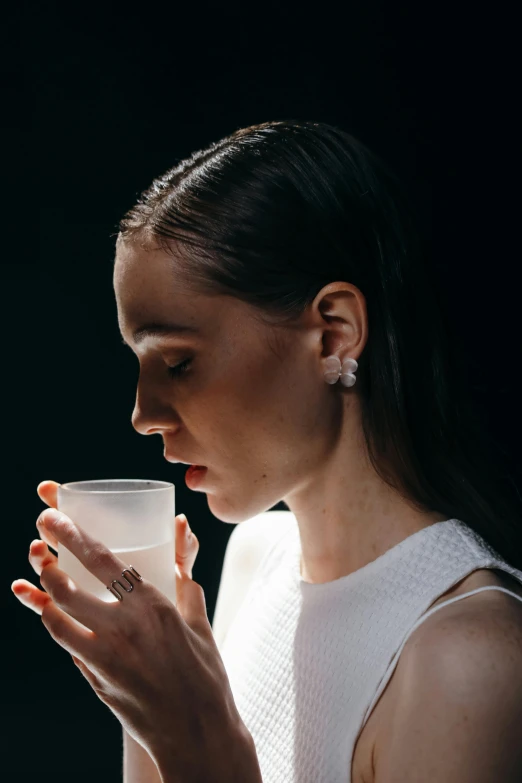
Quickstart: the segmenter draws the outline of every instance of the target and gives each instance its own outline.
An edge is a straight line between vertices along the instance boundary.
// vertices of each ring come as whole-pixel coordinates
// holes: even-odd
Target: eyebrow
[[[134,343],[138,345],[148,337],[153,337],[174,335],[188,333],[197,333],[199,330],[194,326],[189,325],[158,323],[154,322],[145,324],[134,330],[132,335]],[[129,345],[123,337],[122,341],[125,345]]]

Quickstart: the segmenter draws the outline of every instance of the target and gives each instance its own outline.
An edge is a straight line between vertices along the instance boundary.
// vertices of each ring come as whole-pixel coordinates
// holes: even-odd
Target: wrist
[[[203,741],[199,752],[189,759],[180,757],[179,753],[173,751],[172,747],[165,747],[153,755],[162,783],[263,783],[254,741],[244,724],[240,722],[233,730],[228,732],[226,737],[218,736],[211,748]]]
[[[232,752],[232,758],[228,767],[228,774],[230,778],[230,783],[262,783],[261,771],[254,741],[252,736],[243,723],[241,727],[236,747],[236,753]],[[229,780],[225,776],[227,773],[227,769],[223,770],[221,778],[216,777],[216,780]]]

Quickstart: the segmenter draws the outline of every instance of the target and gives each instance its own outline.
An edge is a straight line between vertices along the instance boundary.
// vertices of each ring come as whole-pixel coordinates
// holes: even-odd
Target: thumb
[[[185,572],[181,571],[176,563],[176,598],[177,608],[183,619],[194,631],[198,631],[206,633],[212,633],[210,623],[208,617],[204,590],[201,585],[196,582]]]
[[[180,514],[175,517],[175,561],[179,569],[192,577],[192,570],[199,551],[199,542],[197,538],[191,530],[185,514]]]

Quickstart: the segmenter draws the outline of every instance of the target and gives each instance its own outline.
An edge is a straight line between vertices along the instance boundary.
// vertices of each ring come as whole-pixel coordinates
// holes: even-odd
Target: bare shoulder
[[[496,589],[467,596],[462,600],[443,607],[416,629],[414,642],[409,647],[404,660],[403,675],[404,679],[418,676],[430,666],[437,675],[454,676],[467,672],[472,685],[474,676],[484,676],[489,663],[494,659],[505,666],[513,659],[518,668],[522,660],[522,602]]]
[[[385,724],[381,723],[374,750],[375,783],[425,783],[468,783],[491,783],[498,780],[511,783],[522,780],[522,747],[519,734],[522,717],[522,602],[500,591],[484,591],[441,608],[420,625],[404,648],[393,689],[393,697],[387,707]]]

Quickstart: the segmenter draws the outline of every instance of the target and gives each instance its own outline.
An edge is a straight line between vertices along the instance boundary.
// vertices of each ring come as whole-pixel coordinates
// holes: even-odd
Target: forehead
[[[211,314],[210,310],[217,310],[217,303],[210,300],[203,302],[209,297],[199,297],[184,286],[176,272],[176,260],[164,251],[158,250],[144,250],[129,244],[118,243],[115,256],[113,282],[117,306],[120,331],[129,335],[146,324],[179,323],[201,328],[206,317]]]
[[[183,296],[182,286],[177,280],[175,260],[162,250],[144,250],[131,244],[118,243],[114,263],[113,283],[118,304],[127,309],[134,307],[140,308],[152,298],[161,306],[162,301],[170,300],[174,297]]]
[[[118,243],[115,257],[113,281],[117,305],[119,330],[130,338],[135,330],[147,324],[180,324],[195,328],[201,336],[212,335],[229,321],[244,315],[245,304],[234,298],[226,296],[208,296],[195,292],[182,278],[176,269],[177,263],[176,258],[162,250],[145,250],[130,244]]]

